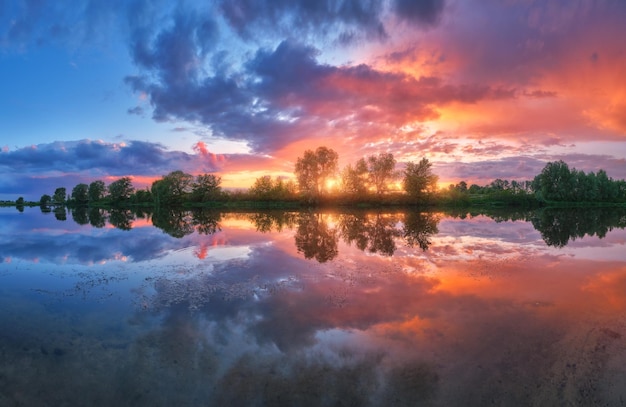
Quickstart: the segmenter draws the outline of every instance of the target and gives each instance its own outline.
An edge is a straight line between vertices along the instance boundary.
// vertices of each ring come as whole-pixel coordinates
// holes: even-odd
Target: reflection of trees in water
[[[354,245],[360,250],[389,256],[393,255],[396,249],[396,238],[402,236],[410,246],[418,246],[425,251],[431,243],[429,238],[438,232],[437,225],[439,219],[432,214],[422,213],[410,213],[406,214],[402,231],[396,228],[400,220],[400,215],[390,214],[359,212],[339,213],[337,229],[331,229],[322,214],[303,213],[298,219],[298,224],[296,236],[296,244],[298,251],[303,253],[306,258],[314,258],[320,262],[324,262],[332,259],[338,254],[337,245],[337,238],[341,237],[347,244]]]
[[[363,212],[361,213],[348,213],[339,215],[339,228],[341,236],[346,243],[350,245],[354,243],[356,247],[363,251],[367,250],[372,253],[380,253],[384,255],[391,256],[396,251],[395,237],[399,236],[399,231],[395,227],[398,222],[398,217],[394,215],[376,213],[374,214]]]
[[[108,220],[110,224],[116,228],[123,230],[132,230],[132,223],[135,219],[135,215],[128,209],[112,209],[109,214]]]
[[[309,259],[314,258],[321,263],[334,259],[338,253],[338,234],[336,229],[329,226],[323,214],[306,212],[299,214],[297,221],[297,227],[295,239],[295,243],[298,251],[304,254],[305,258]]]
[[[169,235],[177,238],[181,238],[196,231],[199,233],[208,235],[213,234],[221,230],[220,223],[222,214],[218,211],[207,209],[189,210],[171,209],[161,208],[152,215],[152,222],[154,226],[159,228]]]
[[[66,221],[67,219],[67,215],[66,208],[63,206],[56,206],[53,211],[56,219],[60,221]]]
[[[72,209],[71,212],[72,219],[78,224],[81,225],[85,225],[89,223],[88,208],[85,206],[80,206]]]
[[[98,228],[102,228],[107,225],[106,224],[106,215],[104,210],[97,208],[89,208],[88,217],[89,215],[89,223],[94,227]]]
[[[192,223],[199,234],[211,235],[221,230],[220,222],[222,214],[218,211],[212,210],[204,210],[201,209],[197,210],[192,210]]]
[[[426,251],[432,243],[429,239],[434,235],[438,233],[438,227],[439,217],[431,213],[405,212],[404,224],[402,233],[405,240],[409,246],[413,247],[417,246]]]
[[[535,212],[530,218],[534,228],[540,232],[543,239],[548,246],[564,247],[569,241],[584,237],[586,235],[604,238],[608,232],[615,228],[626,229],[626,208],[582,208],[554,209],[548,208]]]
[[[248,214],[248,218],[254,225],[257,231],[264,233],[274,231],[281,232],[286,227],[292,229],[297,221],[298,217],[297,213],[279,210],[275,211],[256,212]]]
[[[152,222],[154,226],[162,230],[169,235],[176,238],[181,238],[189,234],[193,233],[195,229],[192,223],[193,219],[191,215],[191,212],[182,210],[159,207],[154,213],[152,217]]]

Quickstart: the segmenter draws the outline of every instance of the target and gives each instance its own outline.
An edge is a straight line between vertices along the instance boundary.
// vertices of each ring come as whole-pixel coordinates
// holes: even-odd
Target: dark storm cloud
[[[434,25],[438,23],[441,17],[445,4],[444,0],[395,0],[393,3],[394,10],[399,18],[412,22],[430,25]]]
[[[307,0],[242,0],[228,1],[224,0],[219,3],[226,19],[234,30],[245,39],[254,39],[259,30],[274,32],[279,36],[300,34],[304,35],[311,34],[315,36],[334,36],[340,42],[348,42],[357,37],[359,33],[363,33],[370,38],[385,39],[387,34],[381,18],[384,9],[382,1],[372,0],[347,0],[329,1]]]

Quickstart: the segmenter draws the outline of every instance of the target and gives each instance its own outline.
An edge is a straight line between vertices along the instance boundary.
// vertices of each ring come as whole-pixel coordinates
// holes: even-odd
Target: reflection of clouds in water
[[[294,247],[292,230],[262,234],[246,230],[241,225],[235,230],[227,228],[211,236],[192,234],[176,240],[156,230],[108,231],[101,236],[109,256],[119,252],[133,260],[146,259],[123,268],[141,286],[133,291],[138,305],[129,323],[139,331],[131,338],[89,342],[72,337],[83,353],[54,343],[45,345],[49,355],[57,347],[66,353],[63,362],[77,370],[80,358],[102,362],[89,372],[106,371],[106,386],[119,389],[119,395],[96,395],[113,405],[117,397],[146,405],[204,404],[209,397],[218,405],[259,403],[296,405],[329,404],[338,399],[360,405],[413,405],[421,403],[440,405],[555,405],[567,400],[580,406],[601,398],[598,382],[617,383],[617,379],[604,378],[608,366],[618,362],[613,353],[624,334],[624,261],[581,261],[545,244],[523,222],[496,222],[480,217],[467,221],[443,220],[427,251],[407,246],[396,236],[394,257],[362,250],[353,242],[338,241],[338,257],[324,263],[306,260]],[[95,249],[84,256],[99,256],[93,235],[70,233],[64,242]],[[39,371],[32,369],[18,380],[43,386]],[[76,388],[88,388],[91,373],[75,378]],[[84,278],[97,286],[104,267]],[[38,351],[26,353],[25,359],[46,357]],[[202,257],[195,253],[202,247],[208,248]],[[503,233],[492,233],[491,226]]]

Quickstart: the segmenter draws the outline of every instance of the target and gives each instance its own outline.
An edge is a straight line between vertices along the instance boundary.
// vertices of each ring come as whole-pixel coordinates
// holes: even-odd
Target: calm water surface
[[[624,405],[626,397],[626,213],[615,209],[599,211],[549,211],[488,214],[396,212],[166,212],[147,214],[90,210],[40,212],[39,208],[0,208],[0,406],[103,406],[392,405],[475,406],[492,405]]]

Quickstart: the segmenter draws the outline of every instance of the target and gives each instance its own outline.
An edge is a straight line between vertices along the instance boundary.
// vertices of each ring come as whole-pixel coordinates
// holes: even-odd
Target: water
[[[85,211],[41,213],[38,208],[0,208],[0,406],[63,406],[380,405],[623,405],[626,398],[626,212],[618,209],[486,213],[421,213],[413,211],[193,212],[167,211],[156,213]]]

